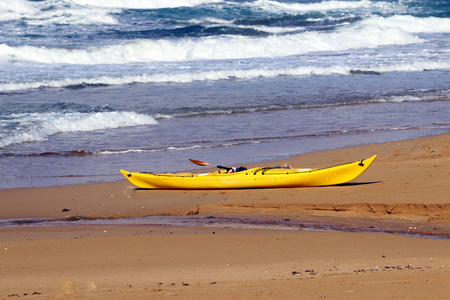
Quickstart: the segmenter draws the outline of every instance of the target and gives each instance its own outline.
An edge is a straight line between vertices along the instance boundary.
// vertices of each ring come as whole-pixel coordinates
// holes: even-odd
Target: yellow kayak
[[[258,188],[299,187],[327,186],[345,183],[353,180],[363,173],[372,163],[377,156],[375,155],[367,159],[326,168],[318,169],[293,169],[271,168],[254,168],[243,171],[232,173],[217,171],[209,173],[150,173],[130,172],[123,170],[120,171],[129,181],[139,188],[154,189],[235,189]]]

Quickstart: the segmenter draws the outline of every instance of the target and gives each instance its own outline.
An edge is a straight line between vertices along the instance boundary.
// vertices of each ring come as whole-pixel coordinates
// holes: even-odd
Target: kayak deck
[[[231,173],[222,172],[218,171],[209,173],[152,173],[130,172],[121,169],[121,173],[132,183],[139,188],[154,189],[233,189],[256,188],[297,187],[306,187],[336,185],[348,182],[353,180],[359,176],[370,166],[377,156],[375,155],[367,159],[326,168],[316,169],[292,169],[270,168],[254,168],[239,172]]]

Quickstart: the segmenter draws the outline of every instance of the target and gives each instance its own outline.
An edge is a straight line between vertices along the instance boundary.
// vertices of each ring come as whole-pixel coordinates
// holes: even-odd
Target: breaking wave
[[[367,0],[353,1],[325,1],[314,3],[297,3],[281,2],[270,0],[256,0],[258,1],[246,3],[248,5],[254,7],[261,8],[265,10],[278,13],[287,12],[301,12],[316,11],[343,10],[349,10],[369,8],[377,7],[381,7],[386,8],[393,7],[393,5],[387,2],[379,1],[381,2],[372,2]]]
[[[33,142],[46,140],[51,136],[61,133],[86,132],[100,130],[114,129],[121,127],[126,127],[146,125],[153,125],[158,123],[153,117],[133,112],[105,112],[83,113],[74,112],[70,113],[50,112],[46,113],[32,113],[12,114],[0,120],[0,128],[13,125],[17,128],[9,134],[4,134],[0,135],[0,148],[6,147],[13,144],[18,144],[28,142]]]
[[[387,72],[410,72],[428,70],[435,70],[450,69],[450,61],[417,61],[408,63],[373,66],[368,67],[342,66],[337,65],[328,67],[302,66],[291,68],[269,69],[259,68],[244,70],[226,70],[170,73],[162,73],[135,75],[113,76],[102,76],[90,78],[79,78],[28,82],[8,83],[0,83],[0,92],[10,92],[42,88],[59,88],[80,87],[104,85],[114,86],[132,84],[159,83],[185,83],[211,81],[226,80],[248,80],[261,77],[270,78],[280,76],[295,76],[299,77],[316,76],[341,75],[356,75],[360,74],[375,75]]]
[[[97,1],[96,0],[95,5],[92,0],[72,0],[76,3],[80,5],[100,7],[120,8],[135,9],[157,9],[164,8],[187,7],[196,6],[206,4],[223,2],[223,0],[119,0]]]
[[[374,48],[389,45],[404,45],[423,42],[424,40],[413,34],[423,32],[450,32],[450,20],[430,17],[425,19],[403,16],[396,16],[388,18],[376,17],[370,18],[333,32],[305,32],[288,35],[272,35],[265,38],[241,36],[219,36],[191,39],[190,38],[149,40],[145,39],[131,41],[121,44],[92,47],[87,49],[73,49],[27,46],[19,46],[15,47],[0,43],[0,61],[14,63],[21,62],[51,64],[83,64],[87,65],[102,64],[117,64],[146,63],[164,61],[182,61],[205,60],[240,59],[259,57],[280,57],[304,54],[319,51],[339,51],[363,48]]]
[[[77,5],[70,1],[64,0],[59,0],[40,2],[34,2],[22,0],[16,0],[12,1],[0,1],[0,21],[5,21],[20,20],[27,24],[35,25],[60,24],[70,24],[74,25],[79,24],[87,25],[100,24],[117,24],[117,20],[113,17],[112,13],[119,13],[121,10],[116,10],[102,8],[88,7]]]

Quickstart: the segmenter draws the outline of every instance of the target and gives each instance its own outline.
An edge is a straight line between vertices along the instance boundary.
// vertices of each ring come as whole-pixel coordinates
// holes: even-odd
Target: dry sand
[[[200,299],[356,299],[404,298],[409,299],[450,299],[450,241],[442,239],[429,239],[377,233],[327,232],[241,228],[197,228],[132,225],[78,225],[68,226],[0,227],[0,299],[28,298],[33,299],[76,298],[157,299],[161,298]],[[269,162],[263,165],[275,165],[286,162],[297,167],[322,167],[379,155],[371,167],[351,184],[330,187],[278,189],[211,191],[166,191],[138,190],[125,180],[118,182],[60,187],[0,190],[0,219],[39,218],[60,218],[70,216],[118,217],[144,216],[150,214],[261,217],[356,225],[365,228],[370,226],[407,231],[424,231],[445,239],[450,231],[450,133],[439,136],[308,153],[280,162]]]

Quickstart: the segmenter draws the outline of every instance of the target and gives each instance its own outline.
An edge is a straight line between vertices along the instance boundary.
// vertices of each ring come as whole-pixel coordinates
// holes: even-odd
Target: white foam
[[[75,4],[69,0],[60,0],[37,2],[31,2],[22,0],[6,1],[0,1],[0,21],[21,20],[27,24],[36,25],[59,24],[81,24],[85,25],[100,24],[117,24],[116,19],[110,14],[121,12],[117,9],[111,9],[87,7],[80,6]]]
[[[379,17],[372,17],[365,20],[360,23],[364,26],[368,26],[382,28],[396,28],[403,31],[411,33],[429,33],[450,32],[450,18],[439,18],[435,17],[419,18],[413,16],[405,15],[398,15],[387,18]]]
[[[115,11],[98,8],[63,8],[56,10],[51,10],[42,12],[37,16],[29,18],[26,23],[33,25],[61,24],[82,25],[96,25],[103,24],[110,25],[118,23],[116,19],[110,14],[114,12],[118,13],[119,9]]]
[[[253,2],[248,2],[244,4],[254,9],[261,9],[269,12],[278,13],[305,13],[314,11],[317,12],[340,11],[347,11],[354,10],[375,12],[373,11],[392,12],[397,12],[405,10],[401,3],[397,4],[383,1],[371,1],[367,0],[353,1],[339,1],[335,0],[312,3],[302,3],[282,2],[270,0],[258,0]]]
[[[441,99],[447,100],[450,96],[450,91],[443,91],[441,95],[439,96],[435,95],[427,96],[428,95],[420,96],[403,95],[399,96],[392,96],[387,98],[377,99],[376,102],[400,103],[406,102],[423,101],[433,101]]]
[[[334,32],[308,32],[281,36],[275,35],[267,37],[219,36],[191,39],[184,39],[136,40],[122,44],[97,47],[86,49],[69,49],[26,46],[12,47],[4,44],[0,44],[0,61],[23,62],[31,62],[49,64],[123,64],[162,61],[180,61],[222,59],[238,59],[258,57],[278,57],[303,54],[318,51],[338,51],[362,48],[373,48],[388,45],[403,45],[424,42],[420,38],[400,28],[389,26],[383,26],[382,22],[391,19],[377,18],[377,22],[363,21],[353,26],[346,27]],[[416,18],[412,18],[409,22],[413,23]],[[431,22],[435,22],[434,17]]]
[[[145,153],[152,152],[173,151],[179,151],[197,149],[199,149],[212,148],[217,146],[207,146],[193,145],[195,146],[181,147],[171,147],[156,149],[137,149],[119,150],[113,151],[115,150],[107,150],[96,152],[94,154],[109,155],[125,154],[132,153]]]
[[[253,25],[236,25],[233,21],[221,19],[213,18],[206,18],[202,19],[193,19],[189,20],[189,23],[196,24],[200,24],[204,26],[209,26],[204,23],[210,23],[209,27],[210,26],[230,26],[247,29],[248,28],[269,33],[273,33],[277,34],[282,33],[297,32],[305,29],[305,27],[279,27],[275,26]]]
[[[241,79],[246,80],[260,77],[264,77],[268,78],[280,76],[313,76],[320,75],[324,76],[331,75],[350,75],[352,70],[356,70],[364,72],[408,72],[428,70],[439,70],[450,69],[450,61],[417,61],[413,62],[384,65],[363,66],[361,67],[336,65],[327,67],[303,66],[290,68],[268,69],[230,70],[209,71],[184,73],[163,73],[136,75],[128,75],[115,77],[103,76],[92,78],[81,78],[43,81],[12,83],[4,83],[0,84],[0,91],[6,92],[42,88],[58,88],[79,85],[123,85],[135,83],[186,83],[204,81],[230,80]],[[159,115],[156,118],[169,118],[169,116]]]
[[[373,70],[381,72],[390,72],[394,71],[399,72],[409,72],[429,70],[441,70],[450,69],[450,61],[446,61],[442,60],[443,61],[436,61],[432,62],[426,61],[417,61],[406,64],[395,64],[387,65],[376,67]]]
[[[164,8],[187,7],[196,6],[206,4],[223,2],[223,0],[117,0],[99,1],[95,1],[95,3],[91,0],[72,0],[76,3],[80,5],[100,7],[120,8],[135,9],[157,9]]]
[[[267,10],[279,12],[282,11],[286,12],[287,11],[304,11],[321,11],[336,10],[349,9],[366,8],[374,6],[374,4],[368,0],[352,1],[325,1],[314,3],[297,3],[281,2],[269,0],[258,0],[247,4],[251,6],[255,6]]]
[[[15,20],[23,18],[32,15],[37,15],[41,11],[35,7],[34,3],[28,1],[22,0],[16,0],[12,1],[2,0],[0,3],[0,21],[4,21]]]
[[[59,113],[52,112],[48,113],[38,113],[16,114],[10,115],[8,120],[0,121],[0,126],[3,126],[7,123],[21,123],[13,133],[0,137],[0,148],[15,144],[45,140],[54,135],[59,133],[82,132],[101,130],[113,129],[121,127],[127,127],[159,124],[154,118],[150,116],[133,112],[108,112],[86,113]]]
[[[422,97],[413,96],[407,95],[404,95],[400,96],[393,96],[386,99],[380,99],[376,102],[381,102],[398,103],[409,102],[418,101],[422,101],[425,99]]]
[[[108,155],[115,154],[122,154],[137,153],[154,152],[156,152],[156,150],[148,150],[134,149],[130,149],[128,150],[115,150],[117,151],[111,150],[106,150],[102,151],[94,152],[94,154]]]

